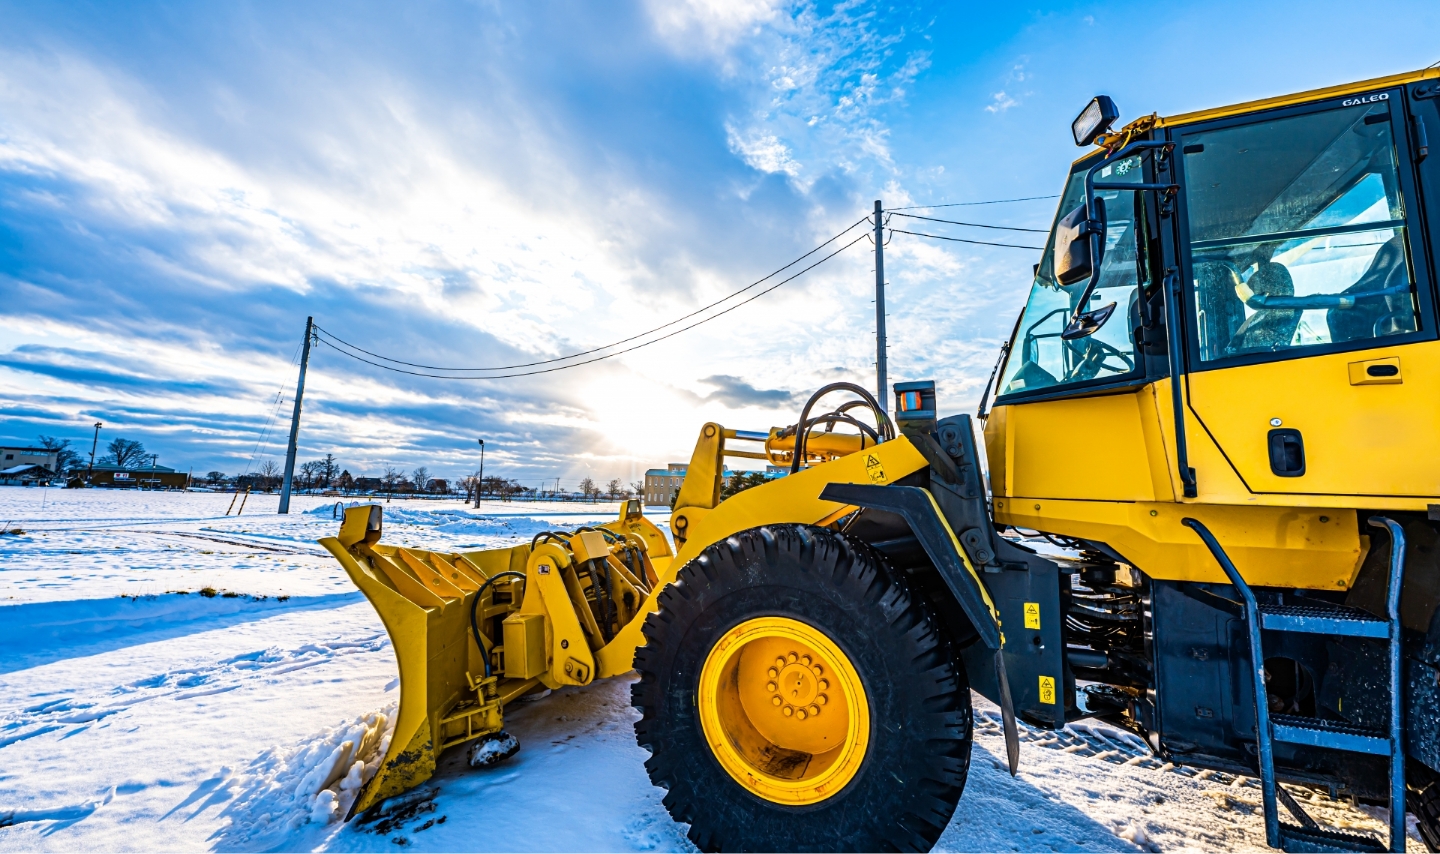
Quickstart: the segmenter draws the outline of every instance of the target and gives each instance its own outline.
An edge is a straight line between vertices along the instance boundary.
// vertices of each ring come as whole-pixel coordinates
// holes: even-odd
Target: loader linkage
[[[621,629],[647,612],[642,607],[659,581],[655,561],[668,564],[670,549],[661,531],[641,515],[639,502],[627,502],[617,521],[567,532],[544,532],[522,546],[465,553],[444,553],[379,544],[383,508],[371,505],[348,508],[339,536],[321,540],[376,609],[391,638],[399,666],[401,696],[395,732],[379,769],[355,801],[352,814],[422,783],[432,775],[441,752],[478,739],[472,765],[494,762],[493,736],[502,732],[504,707],[526,694],[569,685],[586,685],[598,676],[612,675],[599,665],[596,653],[613,642]]]

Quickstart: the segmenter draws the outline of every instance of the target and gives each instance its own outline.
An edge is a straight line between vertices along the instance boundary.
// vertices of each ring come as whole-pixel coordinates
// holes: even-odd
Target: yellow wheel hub
[[[725,634],[709,653],[702,669],[697,694],[702,729],[718,761],[735,780],[760,797],[776,803],[802,805],[819,802],[841,790],[862,766],[869,738],[869,708],[859,675],[846,655],[822,632],[797,620],[780,617],[763,617],[746,621]]]

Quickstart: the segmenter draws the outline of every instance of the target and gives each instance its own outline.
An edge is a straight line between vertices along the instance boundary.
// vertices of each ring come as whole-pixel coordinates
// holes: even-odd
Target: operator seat
[[[1235,292],[1236,276],[1225,262],[1199,262],[1195,266],[1195,282],[1202,340],[1202,352],[1205,358],[1212,358],[1221,353],[1245,319],[1244,306]]]
[[[1399,294],[1358,298],[1351,309],[1335,308],[1328,310],[1326,316],[1332,342],[1341,342],[1409,332],[1416,330],[1411,294],[1407,291]],[[1398,233],[1377,251],[1366,271],[1344,294],[1372,292],[1390,287],[1409,284],[1408,269],[1405,262],[1403,239]]]
[[[1302,310],[1289,308],[1261,308],[1245,320],[1236,331],[1226,349],[1230,354],[1261,351],[1272,351],[1289,346],[1301,320]],[[1256,295],[1294,297],[1294,284],[1290,273],[1284,265],[1274,262],[1262,262],[1246,283]]]

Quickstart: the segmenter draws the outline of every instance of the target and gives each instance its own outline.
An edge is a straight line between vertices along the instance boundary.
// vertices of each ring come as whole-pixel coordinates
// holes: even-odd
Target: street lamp
[[[90,463],[87,471],[86,484],[90,483],[93,476],[93,470],[95,455],[98,443],[98,433],[103,424],[97,421],[94,425],[94,436],[92,440],[92,450],[90,456]]]
[[[475,488],[475,501],[474,505],[475,509],[479,509],[481,502],[481,490],[483,486],[483,468],[485,443],[483,439],[478,440],[481,455],[478,479]]]

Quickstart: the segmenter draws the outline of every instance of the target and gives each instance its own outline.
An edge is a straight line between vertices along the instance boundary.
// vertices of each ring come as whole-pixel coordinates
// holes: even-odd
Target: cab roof
[[[1394,87],[1429,79],[1440,78],[1440,67],[1409,72],[1275,97],[1175,115],[1158,119],[1157,126],[1188,124],[1236,115],[1242,115],[1260,111]]]

